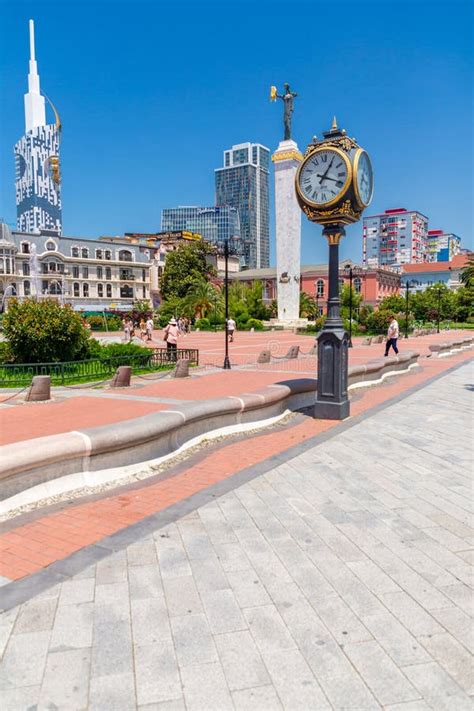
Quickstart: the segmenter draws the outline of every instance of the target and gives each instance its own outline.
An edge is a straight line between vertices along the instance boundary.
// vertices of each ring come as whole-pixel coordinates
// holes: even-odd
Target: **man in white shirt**
[[[234,338],[234,334],[236,326],[236,321],[231,318],[229,318],[227,322],[227,328],[229,336],[229,342],[233,342]]]
[[[147,319],[146,323],[146,327],[147,341],[151,341],[153,332],[154,324],[152,317],[151,316]]]
[[[391,346],[396,354],[398,354],[397,342],[399,335],[399,325],[393,314],[389,315],[390,323],[388,328],[385,352],[384,356],[388,356],[389,350]]]

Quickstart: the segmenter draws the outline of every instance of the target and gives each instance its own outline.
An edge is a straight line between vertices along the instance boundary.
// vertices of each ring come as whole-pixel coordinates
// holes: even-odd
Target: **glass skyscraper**
[[[231,238],[240,238],[241,234],[239,216],[238,211],[233,207],[225,205],[213,207],[184,206],[162,209],[161,230],[165,232],[183,230],[201,234],[203,239],[211,243],[215,243]]]
[[[260,144],[242,143],[224,151],[224,166],[215,170],[216,203],[222,205],[229,205],[237,209],[240,219],[241,237],[243,241],[244,263],[247,268],[264,268],[269,267],[269,167],[270,153],[269,149]]]

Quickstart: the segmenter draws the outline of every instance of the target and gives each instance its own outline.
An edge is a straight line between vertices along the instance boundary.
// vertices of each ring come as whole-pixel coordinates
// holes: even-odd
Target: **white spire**
[[[46,125],[45,104],[45,99],[40,93],[40,83],[35,56],[34,23],[32,19],[29,21],[30,41],[30,55],[28,81],[28,93],[24,95],[25,109],[25,121],[26,133],[37,127]]]

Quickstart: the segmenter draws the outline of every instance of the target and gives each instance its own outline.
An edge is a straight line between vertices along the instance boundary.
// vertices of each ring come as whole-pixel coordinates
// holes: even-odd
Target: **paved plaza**
[[[74,575],[31,588],[31,599],[3,613],[0,630],[4,652],[0,680],[3,709],[94,709],[241,710],[384,709],[407,711],[429,709],[471,709],[474,681],[472,672],[471,569],[473,543],[471,481],[473,363],[457,362],[456,367],[398,401],[332,428],[318,440],[249,467],[151,517],[127,528],[112,552],[97,546],[97,562],[82,566],[76,558]]]

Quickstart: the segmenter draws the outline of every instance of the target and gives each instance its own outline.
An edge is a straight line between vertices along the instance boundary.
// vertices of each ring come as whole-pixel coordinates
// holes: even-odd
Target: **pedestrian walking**
[[[122,323],[124,334],[124,340],[127,344],[130,340],[130,335],[129,322],[127,318],[123,318]]]
[[[167,346],[167,353],[169,360],[174,361],[176,360],[177,345],[177,341],[180,334],[176,320],[173,316],[164,330],[164,340]]]
[[[146,323],[143,317],[140,321],[139,325],[140,333],[140,337],[144,342],[146,338]]]
[[[152,341],[152,339],[154,324],[152,317],[151,316],[147,319],[146,324],[146,333],[147,341]]]
[[[390,314],[389,318],[390,320],[389,327],[388,327],[386,344],[384,356],[387,357],[391,346],[396,354],[398,354],[397,342],[399,335],[399,325],[394,315]]]
[[[229,342],[233,342],[234,340],[234,334],[236,327],[236,323],[234,319],[230,317],[227,321],[227,329],[229,336]]]

